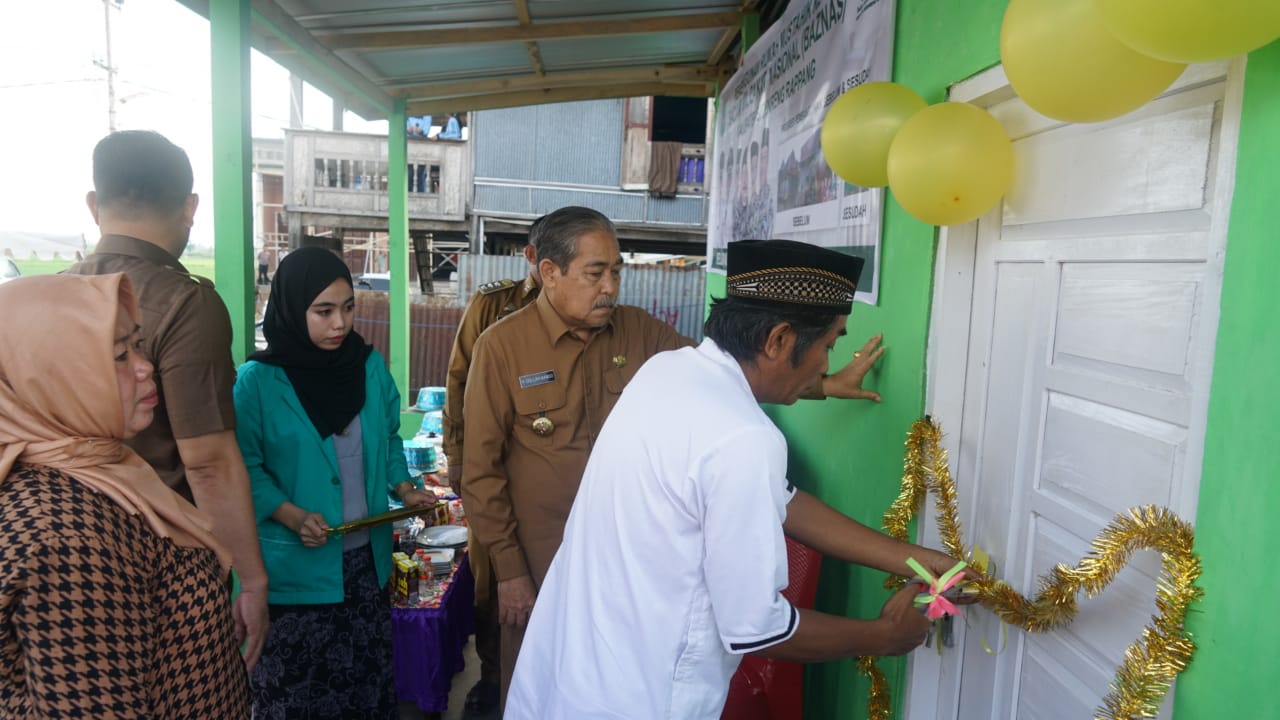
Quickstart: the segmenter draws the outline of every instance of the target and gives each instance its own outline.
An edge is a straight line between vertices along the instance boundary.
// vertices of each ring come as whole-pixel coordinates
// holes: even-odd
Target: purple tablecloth
[[[443,712],[447,707],[452,677],[464,668],[463,649],[474,630],[474,582],[468,559],[464,558],[457,569],[451,586],[446,590],[439,608],[392,608],[395,685],[399,701],[412,701],[424,712]]]

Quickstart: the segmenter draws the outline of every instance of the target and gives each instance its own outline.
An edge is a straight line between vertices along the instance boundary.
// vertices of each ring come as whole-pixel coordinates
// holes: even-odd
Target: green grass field
[[[58,273],[70,267],[75,261],[71,260],[50,260],[32,259],[24,260],[14,259],[23,275],[41,275]],[[214,267],[214,257],[198,256],[191,256],[182,258],[183,265],[192,273],[213,279]]]
[[[23,260],[15,259],[15,262],[24,276],[31,275],[39,275],[52,274],[63,271],[72,264],[73,260],[45,260],[37,259]]]

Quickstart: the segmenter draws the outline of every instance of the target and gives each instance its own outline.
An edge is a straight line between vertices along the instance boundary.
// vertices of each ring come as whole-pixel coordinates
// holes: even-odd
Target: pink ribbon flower
[[[960,561],[940,577],[935,577],[923,566],[913,558],[908,558],[906,562],[919,577],[928,583],[927,591],[918,595],[914,601],[917,606],[924,606],[926,615],[929,619],[934,620],[950,615],[958,614],[959,610],[944,594],[964,578],[960,572],[968,565],[964,561]]]

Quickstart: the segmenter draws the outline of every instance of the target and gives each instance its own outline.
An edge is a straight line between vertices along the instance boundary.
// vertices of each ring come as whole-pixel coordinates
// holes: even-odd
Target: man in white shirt
[[[913,557],[940,575],[956,562],[943,553],[896,540],[844,516],[786,481],[786,441],[757,403],[791,404],[828,371],[827,355],[844,331],[863,260],[803,243],[770,239],[729,244],[727,298],[713,304],[702,345],[658,354],[639,370],[605,423],[589,461],[560,546],[531,617],[506,706],[507,720],[606,718],[719,718],[740,655],[750,652],[793,661],[822,661],[850,656],[904,654],[923,642],[929,623],[911,602],[920,588],[911,585],[890,598],[876,620],[859,620],[796,609],[780,593],[788,584],[784,533],[828,556],[908,576],[906,558]]]

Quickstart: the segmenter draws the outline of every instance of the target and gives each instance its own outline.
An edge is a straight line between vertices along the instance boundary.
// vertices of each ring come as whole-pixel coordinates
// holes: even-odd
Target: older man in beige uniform
[[[476,342],[465,394],[466,433],[464,442],[463,497],[474,533],[488,547],[498,581],[499,619],[502,625],[502,684],[504,697],[538,588],[556,552],[590,452],[604,422],[630,378],[646,360],[659,352],[697,344],[641,309],[616,305],[623,262],[613,225],[604,215],[586,208],[568,206],[543,217],[536,257],[543,290],[536,302],[493,325]],[[826,378],[806,396],[878,400],[879,395],[861,388],[863,377],[882,352],[877,335],[842,369]]]

